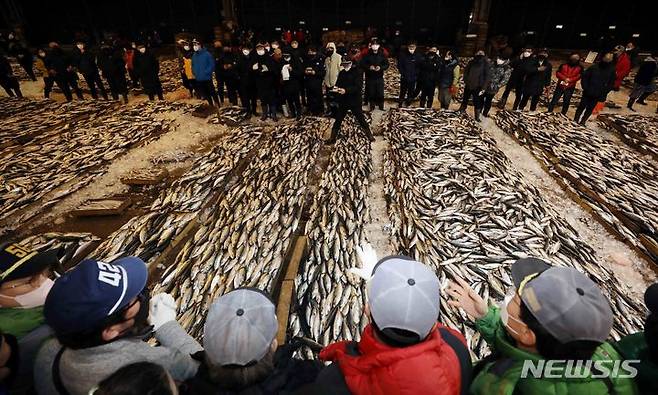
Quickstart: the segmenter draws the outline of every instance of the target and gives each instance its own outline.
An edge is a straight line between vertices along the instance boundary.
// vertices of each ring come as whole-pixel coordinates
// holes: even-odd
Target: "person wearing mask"
[[[256,46],[256,55],[251,62],[251,68],[255,73],[255,78],[258,96],[261,103],[262,110],[261,121],[265,121],[269,116],[273,121],[278,122],[276,104],[276,86],[279,74],[275,71],[276,66],[272,57],[268,54],[263,46],[260,44]]]
[[[333,362],[318,375],[313,394],[426,394],[437,393],[449,395],[465,394],[470,383],[471,361],[466,342],[462,334],[437,322],[440,309],[440,283],[435,273],[423,264],[403,256],[389,256],[377,261],[373,250],[374,264],[365,264],[358,270],[367,282],[367,304],[365,310],[370,322],[362,332],[360,341],[342,341],[326,346],[320,353],[320,361]]]
[[[44,311],[46,322],[54,331],[56,337],[45,342],[36,357],[34,380],[37,392],[41,395],[85,395],[100,382],[121,367],[137,362],[152,362],[162,365],[175,381],[183,381],[195,376],[199,364],[190,355],[203,349],[176,321],[176,303],[170,294],[159,294],[149,299],[147,284],[148,271],[144,262],[135,257],[125,257],[109,263],[86,259],[56,280],[46,300]],[[152,331],[160,346],[150,346],[144,340]]]
[[[478,50],[472,60],[466,65],[464,72],[464,80],[465,86],[463,99],[459,111],[465,112],[467,108],[469,100],[472,98],[474,109],[474,116],[476,121],[480,121],[480,115],[483,104],[483,97],[485,90],[489,85],[491,81],[491,73],[489,61],[486,58],[483,50]]]
[[[123,97],[124,103],[128,104],[128,86],[126,76],[126,67],[122,51],[118,48],[114,48],[109,42],[101,42],[101,49],[98,60],[99,66],[103,76],[107,80],[110,90],[110,92],[114,100],[119,100],[119,96]]]
[[[530,111],[535,111],[539,102],[540,97],[544,91],[550,84],[552,72],[552,67],[548,59],[548,54],[546,49],[541,49],[538,53],[536,57],[532,58],[524,64],[524,79],[521,91],[522,93],[518,109],[516,106],[513,110],[524,110],[530,100]]]
[[[509,95],[513,90],[515,93],[515,99],[513,105],[514,109],[518,108],[521,99],[523,84],[525,76],[526,63],[530,62],[533,52],[531,48],[523,48],[518,57],[513,59],[510,63],[512,69],[512,73],[499,102],[497,106],[501,109],[505,108]]]
[[[419,69],[418,82],[420,90],[420,107],[432,108],[434,98],[434,94],[441,72],[443,65],[439,56],[437,46],[431,46],[423,59],[421,60]]]
[[[254,116],[257,116],[257,89],[256,87],[257,71],[253,69],[254,59],[250,46],[247,44],[243,44],[241,48],[241,52],[238,58],[237,65],[237,70],[239,78],[239,93],[242,106],[247,112]]]
[[[57,85],[66,97],[66,100],[70,102],[72,99],[71,87],[74,91],[78,99],[84,99],[83,95],[77,83],[77,76],[73,71],[73,67],[71,57],[61,49],[58,43],[54,42],[49,43],[50,52],[48,56],[46,65],[49,71],[49,75],[53,77]]]
[[[629,42],[625,47],[625,51],[628,55],[631,63],[631,68],[635,68],[635,67],[639,66],[640,62],[639,61],[639,50],[633,42]]]
[[[139,87],[139,79],[134,69],[134,61],[136,46],[136,42],[131,42],[130,46],[126,46],[124,50],[123,59],[131,81],[132,88],[136,88]]]
[[[480,362],[479,372],[473,380],[469,392],[474,395],[507,394],[559,395],[564,394],[600,394],[633,395],[638,393],[632,379],[621,375],[602,378],[600,372],[584,369],[584,374],[571,375],[569,366],[553,364],[550,371],[554,377],[549,378],[530,372],[526,377],[522,377],[523,365],[529,361],[536,363],[546,360],[592,361],[592,366],[599,363],[612,371],[615,363],[620,363],[621,357],[608,342],[613,323],[613,315],[608,301],[594,282],[585,275],[571,267],[551,267],[547,262],[534,258],[527,258],[516,261],[511,268],[512,287],[501,305],[488,307],[486,302],[463,280],[458,278],[448,287],[449,305],[462,309],[470,318],[474,319],[476,328],[493,352],[491,357]]]
[[[658,357],[658,283],[654,283],[645,291],[644,300],[649,313],[645,320],[644,331],[625,336],[614,345],[624,359],[639,361],[639,363],[632,365],[638,370],[638,374],[635,380],[641,394],[658,394]]]
[[[374,141],[369,125],[364,116],[361,103],[361,92],[363,87],[362,78],[362,72],[352,65],[352,61],[346,58],[341,63],[341,69],[335,86],[330,91],[336,95],[338,106],[336,114],[336,118],[333,125],[330,138],[326,144],[333,144],[336,142],[342,122],[349,111],[351,112],[363,130],[370,141]]]
[[[326,53],[325,64],[325,68],[326,72],[324,78],[323,84],[326,90],[329,90],[335,86],[340,70],[342,57],[336,52],[336,46],[333,42],[329,42],[326,46],[325,55]]]
[[[627,107],[629,110],[634,111],[633,105],[637,100],[637,104],[646,105],[645,99],[649,97],[656,90],[656,86],[654,82],[658,69],[657,59],[651,56],[647,56],[640,65],[634,80],[634,87],[629,96]]]
[[[39,48],[37,52],[35,63],[35,67],[40,74],[42,75],[44,83],[44,97],[49,98],[50,93],[54,84],[54,79],[49,75],[48,70],[46,66],[46,61],[47,53],[44,48]]]
[[[300,91],[301,87],[299,83],[299,77],[302,73],[302,66],[289,53],[284,53],[282,57],[283,63],[281,70],[282,94],[288,106],[291,118],[294,117],[300,119],[302,110],[300,99]]]
[[[98,100],[97,87],[103,97],[106,101],[108,98],[106,91],[99,74],[99,70],[96,61],[96,57],[86,46],[82,41],[77,41],[73,54],[74,63],[77,69],[82,75],[83,75],[93,98]]]
[[[238,57],[236,55],[233,51],[232,47],[227,45],[223,47],[223,56],[221,57],[219,66],[221,69],[222,81],[223,79],[226,89],[226,95],[231,105],[238,105],[239,78],[237,70]],[[223,104],[223,98],[221,95],[220,100]],[[217,74],[217,69],[215,73]]]
[[[282,70],[284,65],[283,56],[283,51],[279,48],[277,48],[272,51],[271,58],[273,67],[274,83],[274,107],[277,111],[281,110],[285,117],[289,117],[290,113],[283,94],[282,85]]]
[[[17,78],[13,75],[13,71],[11,65],[9,61],[4,54],[0,54],[0,85],[6,92],[8,96],[12,97],[16,96],[19,97],[23,97],[22,93],[20,89],[20,85]]]
[[[287,53],[291,54],[293,61],[297,63],[301,68],[304,63],[304,59],[303,54],[298,41],[293,39],[287,48]],[[301,102],[302,106],[306,107],[307,105],[306,95],[304,83],[304,73],[298,73],[297,77],[300,88],[300,94]]]
[[[366,83],[367,89],[366,93],[371,111],[377,106],[380,110],[384,111],[384,72],[388,69],[389,65],[388,59],[380,49],[380,44],[376,40],[371,43],[371,47],[366,56],[361,61],[361,67],[365,72]]]
[[[226,48],[230,53],[230,45],[224,46],[221,40],[215,40],[213,43],[213,55],[215,63],[215,77],[217,84],[217,91],[219,99],[222,105],[224,103],[225,91],[224,89],[225,85],[223,63],[223,58],[226,53]]]
[[[502,54],[496,57],[495,61],[491,63],[491,79],[489,84],[485,90],[485,94],[483,96],[483,105],[482,116],[488,117],[492,105],[493,99],[501,88],[507,84],[510,78],[512,71],[509,59],[505,58]]]
[[[306,92],[305,96],[307,100],[308,108],[311,114],[318,116],[323,115],[324,109],[322,91],[322,85],[325,74],[324,59],[318,52],[316,46],[309,46],[307,56],[304,63],[304,88]]]
[[[616,76],[615,72],[614,55],[609,52],[604,55],[599,63],[593,65],[583,72],[581,81],[581,85],[583,90],[581,101],[576,111],[574,120],[582,125],[584,125],[591,115],[598,102],[605,102],[609,92],[613,90]]]
[[[410,42],[407,47],[407,51],[403,51],[398,58],[398,67],[400,74],[400,92],[398,100],[399,107],[406,106],[408,107],[415,98],[417,94],[417,82],[420,64],[422,61],[420,54],[416,53],[416,42]]]
[[[201,42],[195,40],[193,43],[193,48],[194,52],[192,56],[192,69],[195,79],[195,85],[199,92],[208,102],[210,106],[216,105],[219,108],[221,104],[213,83],[213,74],[215,70],[215,60],[211,54],[202,46]]]
[[[238,288],[216,299],[210,307],[204,328],[203,339],[204,351],[193,356],[200,361],[201,365],[195,377],[187,381],[181,388],[183,394],[205,395],[228,394],[284,394],[292,393],[303,385],[313,382],[322,366],[316,361],[306,361],[292,358],[293,353],[299,346],[294,344],[278,345],[276,338],[278,324],[275,312],[276,307],[268,295],[256,288]]]
[[[33,67],[34,63],[34,57],[30,50],[25,46],[19,43],[14,47],[14,54],[19,64],[25,71],[29,77],[32,81],[36,81],[36,77],[34,73]]]
[[[156,395],[178,395],[179,392],[175,382],[165,368],[160,365],[150,362],[137,362],[122,367],[111,375],[100,382],[97,387],[91,390],[89,395],[141,395],[145,394]]]
[[[447,51],[443,60],[443,65],[439,74],[438,86],[439,90],[439,99],[442,109],[448,109],[453,97],[457,92],[457,87],[459,83],[461,72],[458,59],[452,51]]]
[[[569,58],[568,62],[561,64],[556,71],[556,76],[558,81],[551,101],[548,107],[548,112],[553,112],[554,107],[557,105],[561,97],[563,97],[562,110],[562,114],[566,115],[570,104],[571,98],[575,90],[577,82],[580,81],[583,70],[583,68],[580,62],[580,56],[576,53],[572,53]]]
[[[156,94],[159,100],[164,100],[162,88],[159,76],[159,70],[160,68],[159,61],[155,55],[148,49],[144,43],[137,43],[137,53],[135,56],[134,63],[135,71],[138,76],[145,93],[147,94],[150,100],[154,100]]]
[[[626,52],[625,46],[619,45],[615,47],[614,55],[616,60],[615,67],[615,72],[616,76],[614,84],[613,90],[618,91],[620,89],[622,82],[631,71],[631,61],[630,57]]]
[[[192,68],[192,58],[193,52],[189,42],[184,41],[180,52],[179,64],[180,68],[182,83],[185,88],[190,92],[190,98],[194,98],[195,88],[195,77]]]

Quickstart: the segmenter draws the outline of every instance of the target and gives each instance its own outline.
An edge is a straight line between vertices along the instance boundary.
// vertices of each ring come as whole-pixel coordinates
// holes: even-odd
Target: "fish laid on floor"
[[[601,126],[615,133],[619,134],[622,140],[632,147],[637,149],[642,153],[652,155],[655,160],[658,160],[658,115],[640,114],[600,114],[597,119]]]

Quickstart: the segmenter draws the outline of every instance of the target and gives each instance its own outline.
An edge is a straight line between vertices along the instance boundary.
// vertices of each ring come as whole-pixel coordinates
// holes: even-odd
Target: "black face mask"
[[[19,365],[19,354],[18,343],[16,337],[12,335],[8,334],[3,334],[3,342],[6,342],[10,349],[10,356],[8,360],[3,367],[8,368],[10,372],[8,376],[2,381],[9,388],[17,376]]]
[[[316,55],[316,53],[308,53],[308,55],[310,58],[314,58]]]
[[[333,49],[327,49],[326,52],[328,56],[330,56],[334,53]]]
[[[545,55],[539,55],[538,58],[539,60],[543,60],[542,61],[547,59],[547,56]]]
[[[153,326],[148,323],[150,299],[150,293],[146,287],[137,297],[138,301],[140,302],[140,306],[139,310],[133,319],[134,319],[134,325],[117,338],[143,337],[152,332]]]

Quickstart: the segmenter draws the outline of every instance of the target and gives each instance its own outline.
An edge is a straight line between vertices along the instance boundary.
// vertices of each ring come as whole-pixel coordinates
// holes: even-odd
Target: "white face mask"
[[[374,52],[378,51],[379,47],[379,45],[375,44],[376,45],[372,45],[372,47],[371,47],[373,51],[376,51]]]
[[[626,47],[626,51],[631,51],[633,48],[629,46],[630,47]]]
[[[512,294],[507,295],[503,301],[500,306],[500,315],[501,321],[506,330],[512,335],[519,336],[519,333],[513,329],[508,326],[510,319],[517,322],[517,323],[525,325],[523,322],[514,317],[510,316],[508,311],[508,307],[514,297],[514,293],[510,293]]]
[[[248,56],[250,52],[249,50],[245,49],[243,49],[242,52],[245,56]]]
[[[146,52],[146,48],[139,48],[138,51],[143,54]]]
[[[265,54],[265,51],[263,50],[257,50],[257,54],[261,56]]]
[[[266,46],[265,49],[266,51],[270,51],[270,47],[268,46]]]
[[[531,56],[531,52],[523,52],[522,55],[523,58],[526,58]]]
[[[82,50],[84,47],[84,45],[82,44],[77,44],[76,47],[80,50]]]
[[[499,65],[501,65],[505,63],[506,62],[502,59],[496,59],[496,63]]]
[[[47,296],[54,283],[50,278],[45,279],[39,287],[27,293],[21,295],[13,296],[7,296],[3,295],[3,297],[9,299],[13,299],[22,308],[27,309],[42,306],[45,302]]]
[[[14,35],[13,34],[9,34],[8,36],[8,40],[9,38],[10,40],[14,38]]]
[[[194,45],[193,47],[194,51],[199,51],[201,48],[202,47],[198,45]]]
[[[183,46],[183,48],[185,51],[189,51],[190,50],[190,46],[186,45],[187,46]]]
[[[412,55],[415,51],[415,48],[413,49],[409,49],[409,51]]]

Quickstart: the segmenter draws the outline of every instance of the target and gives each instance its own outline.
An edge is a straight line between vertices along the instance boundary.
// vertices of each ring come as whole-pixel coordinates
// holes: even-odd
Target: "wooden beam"
[[[294,248],[280,289],[276,312],[279,325],[277,336],[277,340],[279,344],[285,344],[286,340],[287,331],[291,302],[294,295],[294,281],[300,266],[301,261],[306,254],[306,248],[308,241],[307,236],[299,236],[295,242]]]

